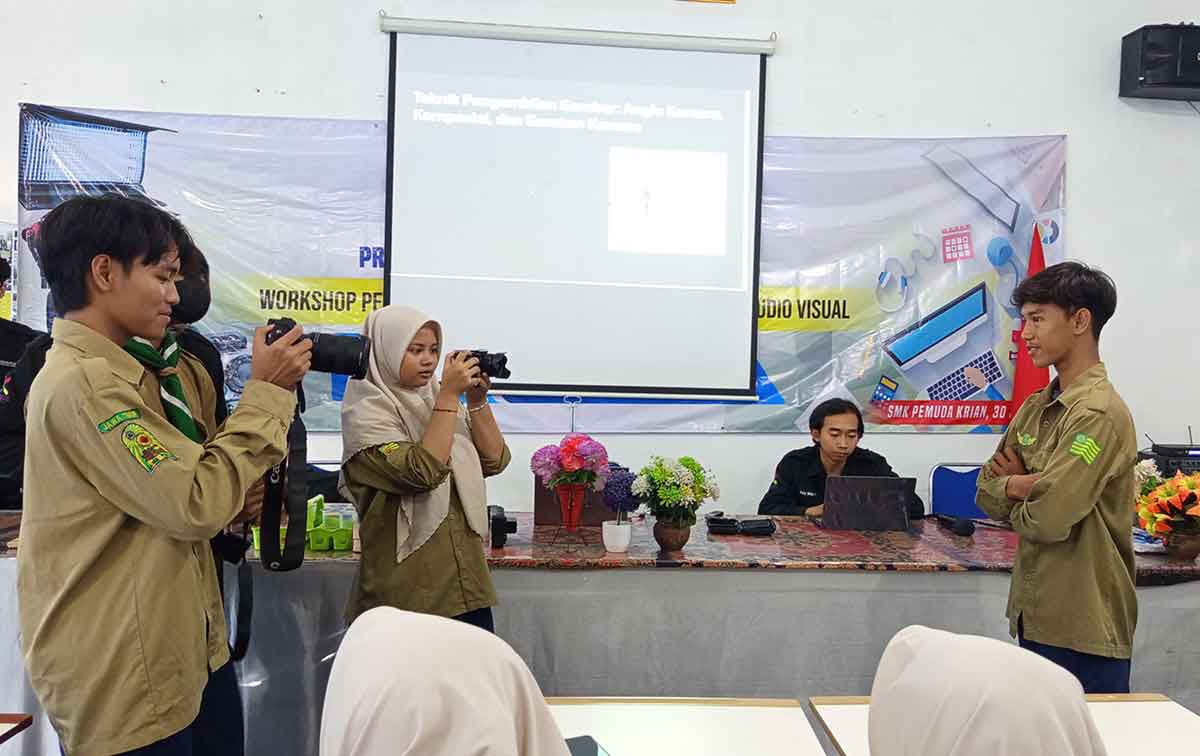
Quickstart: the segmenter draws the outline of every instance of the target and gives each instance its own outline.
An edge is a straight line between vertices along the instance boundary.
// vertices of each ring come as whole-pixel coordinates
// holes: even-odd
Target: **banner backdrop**
[[[214,304],[199,328],[219,347],[225,367],[227,400],[235,403],[249,374],[249,351],[254,328],[275,317],[290,316],[310,330],[357,334],[366,313],[382,304],[383,230],[386,136],[383,122],[211,116],[53,108],[22,105],[19,198],[22,270],[18,296],[20,321],[43,330],[55,314],[36,257],[36,224],[49,210],[72,195],[110,191],[145,197],[180,217],[210,262]],[[304,384],[308,408],[305,418],[310,430],[338,429],[345,377],[311,372]]]
[[[876,402],[881,431],[993,431],[1008,421],[1019,314],[1009,303],[1013,288],[1025,275],[1034,232],[1041,233],[1047,266],[1062,261],[1065,248],[1065,140],[1062,136],[946,140],[766,138],[762,199],[759,324],[757,348],[758,401],[752,404],[583,402],[575,410],[576,428],[591,432],[804,432],[812,406],[831,397],[849,398],[865,409]],[[537,400],[509,399],[509,407],[497,408],[506,429],[560,431],[571,415],[559,402],[536,407]]]
[[[507,432],[563,432],[572,427],[591,432],[793,432],[807,430],[808,412],[820,400],[839,395],[866,407],[877,400],[882,430],[986,431],[1006,423],[1019,318],[1008,302],[1014,285],[1024,277],[1033,233],[1041,233],[1048,266],[1064,259],[1064,136],[950,140],[766,139],[763,178],[756,403],[589,400],[569,407],[562,398],[495,397],[497,418]],[[382,304],[386,131],[384,122],[235,117],[73,109],[22,105],[19,198],[18,320],[45,329],[55,314],[37,260],[37,221],[58,203],[78,194],[117,191],[147,198],[181,217],[212,266],[214,304],[199,328],[217,344],[226,365],[226,399],[236,403],[248,374],[252,329],[273,317],[290,316],[310,330],[356,334],[367,312]],[[345,377],[312,373],[305,381],[309,430],[337,430]]]

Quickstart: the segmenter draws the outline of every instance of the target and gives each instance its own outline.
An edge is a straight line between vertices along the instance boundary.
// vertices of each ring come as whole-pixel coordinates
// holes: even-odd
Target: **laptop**
[[[823,528],[837,530],[906,531],[910,526],[909,506],[915,496],[916,478],[869,477],[838,477],[828,477],[826,482],[824,508],[821,523]]]
[[[603,748],[590,736],[585,735],[566,739],[566,743],[571,756],[610,756],[610,754]]]

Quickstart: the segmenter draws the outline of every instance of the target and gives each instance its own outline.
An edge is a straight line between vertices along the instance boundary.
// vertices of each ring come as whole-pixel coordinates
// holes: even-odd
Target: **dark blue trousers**
[[[473,625],[494,634],[494,621],[492,609],[489,606],[484,608],[470,611],[460,615],[453,617],[453,619]]]
[[[1106,657],[1084,653],[1071,649],[1048,645],[1029,640],[1024,637],[1023,624],[1019,619],[1018,626],[1018,638],[1020,646],[1045,658],[1064,668],[1077,677],[1087,694],[1124,694],[1130,692],[1131,660]]]
[[[193,723],[181,731],[165,739],[129,752],[124,756],[244,756],[244,720],[237,677],[234,664],[230,662],[211,674],[202,696],[201,710]]]

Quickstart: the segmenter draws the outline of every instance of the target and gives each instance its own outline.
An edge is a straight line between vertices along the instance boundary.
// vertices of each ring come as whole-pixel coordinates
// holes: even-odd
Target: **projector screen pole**
[[[755,39],[636,33],[616,31],[510,25],[440,20],[416,19],[381,15],[380,26],[381,32],[523,41],[652,49],[773,55],[777,36],[774,31],[768,39]]]
[[[570,420],[569,433],[576,433],[576,409],[582,402],[582,397],[578,396],[564,396],[562,401],[570,407]]]

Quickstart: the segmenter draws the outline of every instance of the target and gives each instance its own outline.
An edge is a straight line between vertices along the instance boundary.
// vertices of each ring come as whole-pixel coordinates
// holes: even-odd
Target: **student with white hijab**
[[[362,553],[346,612],[348,622],[371,607],[384,606],[460,619],[490,631],[494,628],[491,607],[498,603],[483,549],[488,526],[484,477],[500,473],[512,458],[488,405],[489,378],[480,372],[477,359],[465,352],[446,354],[440,383],[434,376],[444,342],[440,324],[413,308],[392,305],[370,313],[362,330],[373,342],[365,379],[348,381],[342,407],[343,463],[339,488],[354,502],[359,515]],[[458,398],[465,393],[467,407]]]
[[[1071,673],[1044,658],[1009,643],[977,636],[961,635],[914,625],[901,630],[889,643],[881,659],[872,688],[869,715],[869,739],[871,756],[1105,756],[1105,749],[1090,714],[1081,685]]]
[[[532,674],[512,648],[496,636],[467,625],[437,617],[382,607],[366,611],[349,627],[335,659],[325,697],[320,734],[319,756],[569,756],[568,748]]]

